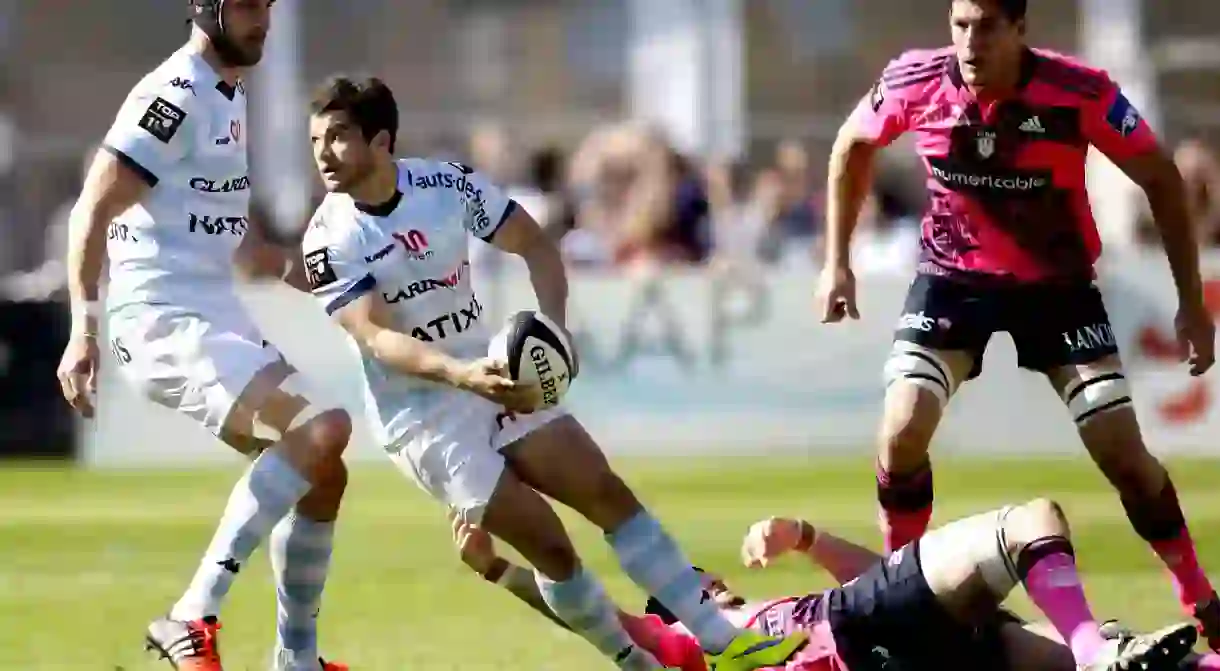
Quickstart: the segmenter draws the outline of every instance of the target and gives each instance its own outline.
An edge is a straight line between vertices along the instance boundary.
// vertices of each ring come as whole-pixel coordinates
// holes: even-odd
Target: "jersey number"
[[[119,360],[121,364],[128,364],[133,360],[129,350],[125,346],[117,336],[110,342],[112,354]]]

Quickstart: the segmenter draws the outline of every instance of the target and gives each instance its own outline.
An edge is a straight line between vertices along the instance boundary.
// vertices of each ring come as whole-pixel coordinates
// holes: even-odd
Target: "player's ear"
[[[388,153],[392,153],[391,146],[391,140],[389,132],[385,130],[381,130],[376,133],[372,139],[371,146],[384,151]]]
[[[1026,19],[1021,17],[1017,22],[1015,27],[1018,35],[1025,38],[1026,32]]]

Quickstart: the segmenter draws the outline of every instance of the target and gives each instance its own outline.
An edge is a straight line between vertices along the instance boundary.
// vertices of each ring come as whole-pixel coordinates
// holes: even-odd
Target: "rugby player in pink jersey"
[[[1131,525],[1169,567],[1182,608],[1197,619],[1212,650],[1220,650],[1220,601],[1200,565],[1169,473],[1145,447],[1106,308],[1093,279],[1101,244],[1085,188],[1085,159],[1090,145],[1103,153],[1145,191],[1163,241],[1179,297],[1176,325],[1182,357],[1193,376],[1202,375],[1214,362],[1215,326],[1204,304],[1196,240],[1189,219],[1181,176],[1137,110],[1105,73],[1058,54],[1025,46],[1026,0],[951,0],[949,16],[953,45],[940,50],[906,52],[890,64],[841,129],[830,158],[826,258],[818,292],[825,323],[859,317],[848,249],[878,149],[909,132],[927,170],[928,208],[922,222],[921,257],[885,369],[887,388],[879,439],[877,489],[887,550],[900,547],[923,534],[932,515],[933,481],[928,449],[947,402],[962,383],[979,375],[985,346],[994,332],[1009,332],[1021,367],[1043,373],[1074,419],[1086,449],[1118,493]]]
[[[770,635],[806,632],[808,639],[781,668],[785,671],[860,671],[987,670],[1028,671],[1121,670],[1174,671],[1198,668],[1199,655],[1186,659],[1198,635],[1191,624],[1178,624],[1141,637],[1093,618],[1077,573],[1066,519],[1058,505],[1045,498],[957,520],[884,558],[801,520],[773,518],[753,524],[742,542],[742,560],[749,567],[764,567],[788,551],[799,551],[842,583],[840,587],[766,601],[750,601],[736,594],[715,573],[702,573],[705,592],[735,624]],[[666,668],[709,671],[698,643],[657,599],[649,599],[643,618],[619,611],[619,617],[636,644],[650,651]],[[490,534],[456,517],[453,521],[454,540],[466,565],[560,625],[539,594],[530,571],[497,556]],[[1041,625],[1027,625],[998,606],[1019,582],[1052,623],[1054,632]]]

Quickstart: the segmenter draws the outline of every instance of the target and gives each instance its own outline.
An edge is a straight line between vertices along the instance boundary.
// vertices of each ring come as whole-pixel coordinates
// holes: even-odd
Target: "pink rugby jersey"
[[[1085,189],[1085,158],[1090,144],[1117,162],[1156,149],[1156,135],[1107,74],[1054,51],[1026,49],[1017,94],[1005,99],[977,98],[964,83],[953,49],[907,51],[887,66],[877,83],[853,112],[852,119],[862,138],[884,147],[906,132],[915,133],[916,150],[926,166],[929,201],[922,223],[920,272],[1022,282],[1090,280],[1102,246]]]

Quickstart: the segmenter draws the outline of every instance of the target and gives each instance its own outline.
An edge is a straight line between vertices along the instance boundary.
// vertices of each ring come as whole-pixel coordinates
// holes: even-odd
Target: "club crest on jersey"
[[[996,148],[996,133],[989,131],[980,131],[976,139],[977,152],[981,158],[986,159],[990,158],[994,155]]]
[[[234,142],[240,142],[242,131],[242,126],[240,121],[231,119],[229,127],[230,136]]]

